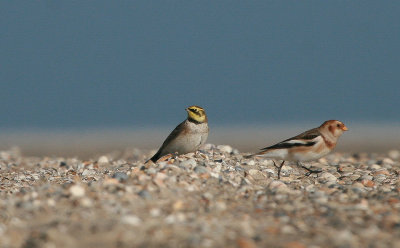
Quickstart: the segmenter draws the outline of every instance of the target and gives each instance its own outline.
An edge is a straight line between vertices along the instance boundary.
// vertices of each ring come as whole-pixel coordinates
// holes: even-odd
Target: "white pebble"
[[[150,211],[150,215],[153,217],[159,217],[161,214],[161,210],[158,208],[152,208]]]
[[[86,177],[87,176],[93,176],[97,173],[95,172],[97,171],[89,169],[85,169],[82,173],[82,176]]]
[[[195,167],[197,163],[195,159],[193,158],[191,158],[191,159],[183,161],[180,164],[180,166],[185,167],[191,168]]]
[[[384,165],[385,164],[393,165],[394,163],[394,161],[392,159],[388,158],[384,158],[383,161]]]
[[[321,182],[332,183],[336,183],[338,181],[337,177],[336,177],[330,173],[326,172],[322,173],[318,178],[320,183]]]
[[[377,164],[374,164],[369,167],[374,170],[377,170],[381,169],[381,166]]]
[[[279,192],[285,192],[289,191],[289,189],[287,185],[281,181],[277,180],[272,181],[269,185],[269,188],[275,190]]]
[[[274,166],[274,164],[273,160],[265,159],[266,160],[262,160],[260,163],[261,165],[266,166]]]
[[[222,152],[228,153],[232,153],[233,149],[231,146],[227,145],[218,145],[217,148],[218,149]]]
[[[251,166],[255,165],[255,161],[253,160],[249,160],[251,161],[246,162],[246,164]]]
[[[388,153],[388,155],[391,159],[396,160],[400,158],[400,151],[396,150],[390,150]]]
[[[87,197],[83,198],[80,200],[80,202],[83,207],[87,207],[88,208],[93,206],[93,203],[91,199]]]
[[[139,226],[141,223],[142,222],[140,218],[135,215],[128,215],[121,217],[121,219],[122,223],[127,224],[133,226]]]
[[[98,164],[101,166],[108,165],[109,163],[109,158],[108,160],[107,156],[101,156],[98,160]]]
[[[74,197],[83,197],[85,194],[85,190],[82,186],[78,185],[75,185],[71,186],[69,190],[70,194]]]
[[[251,169],[248,171],[249,175],[250,175],[256,180],[261,180],[265,178],[264,174],[260,171],[255,169]]]

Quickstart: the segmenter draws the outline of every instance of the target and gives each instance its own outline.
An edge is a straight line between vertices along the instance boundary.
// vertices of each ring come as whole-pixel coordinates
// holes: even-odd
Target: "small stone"
[[[378,183],[383,183],[386,179],[387,178],[386,175],[380,174],[379,174],[374,177],[374,181]]]
[[[366,199],[362,199],[359,203],[355,205],[355,208],[361,210],[368,210],[369,206],[369,204],[367,200]]]
[[[334,240],[334,241],[336,244],[336,246],[343,247],[347,247],[347,246],[351,247],[353,245],[351,245],[353,241],[353,235],[350,230],[345,229],[340,231],[335,235],[336,237]]]
[[[373,170],[378,170],[382,168],[381,166],[377,164],[374,164],[369,167]]]
[[[242,237],[237,239],[237,244],[239,248],[256,248],[257,246],[255,242],[251,239],[246,238]]]
[[[274,161],[269,159],[265,159],[261,161],[260,160],[260,165],[267,166],[274,166]]]
[[[359,182],[355,182],[352,186],[352,187],[357,188],[364,188],[364,184],[363,184]]]
[[[282,233],[285,234],[292,234],[296,233],[296,229],[293,227],[289,225],[284,225],[281,229]]]
[[[338,181],[337,177],[336,177],[332,174],[328,172],[323,172],[318,178],[318,180],[320,183],[333,184],[337,183]]]
[[[265,179],[265,178],[264,174],[260,171],[255,169],[250,169],[248,172],[251,177],[253,177],[253,179],[257,180],[261,180]]]
[[[396,150],[390,150],[388,153],[388,155],[391,159],[396,160],[398,160],[400,157],[400,151]]]
[[[78,185],[74,185],[70,187],[69,191],[71,195],[71,196],[76,197],[83,197],[85,194],[85,190],[82,186]]]
[[[255,161],[254,160],[250,160],[247,162],[245,163],[250,166],[254,166],[255,165]]]
[[[222,152],[226,153],[230,153],[229,154],[233,152],[233,148],[231,146],[227,145],[218,145],[217,148],[219,150]]]
[[[158,208],[152,208],[150,211],[150,215],[153,217],[159,217],[161,214],[161,210]]]
[[[103,183],[104,183],[105,186],[115,185],[119,184],[119,181],[115,178],[106,178]]]
[[[195,172],[199,174],[208,173],[208,171],[206,167],[198,165],[198,167],[197,165],[194,169],[194,173]]]
[[[305,248],[307,247],[303,244],[297,241],[291,241],[293,242],[286,243],[284,247],[287,248]]]
[[[358,174],[353,174],[348,177],[353,181],[354,181],[360,178],[360,175]]]
[[[169,215],[164,219],[167,224],[172,224],[176,222],[176,217],[172,214]]]
[[[227,208],[227,206],[225,202],[221,201],[217,201],[215,205],[217,210],[220,211],[225,211]]]
[[[98,161],[98,165],[100,166],[104,166],[109,164],[109,158],[108,160],[107,156],[103,156],[99,157]]]
[[[112,178],[114,178],[118,180],[119,182],[123,182],[127,180],[130,177],[124,172],[115,172],[112,176]]]
[[[137,193],[141,198],[146,199],[151,199],[152,197],[149,191],[145,190],[142,190]]]
[[[90,176],[94,176],[96,173],[96,171],[91,169],[86,169],[82,172],[82,176],[86,177]]]
[[[189,159],[181,162],[179,165],[183,167],[185,167],[192,168],[196,166],[197,164],[196,160],[193,158]]]
[[[50,199],[47,200],[47,202],[48,206],[52,207],[56,206],[56,204],[55,200],[50,198]]]
[[[315,186],[311,184],[307,186],[306,185],[305,190],[308,192],[314,192],[315,190]]]
[[[122,223],[127,224],[133,226],[139,226],[141,223],[142,222],[140,218],[135,215],[128,215],[121,217],[121,219]]]
[[[279,192],[287,192],[289,189],[287,185],[281,181],[277,180],[272,181],[269,185],[269,188],[273,190],[275,190]]]
[[[366,187],[374,187],[375,185],[375,183],[374,182],[370,180],[364,179],[361,183]]]
[[[339,165],[338,170],[340,172],[347,172],[354,171],[354,167],[352,165],[348,164],[342,164],[344,165]]]
[[[183,201],[180,200],[176,201],[173,205],[173,209],[176,211],[182,210],[183,209],[185,205]]]
[[[384,163],[382,164],[386,164],[393,165],[394,163],[394,161],[392,159],[388,158],[384,158],[382,162]]]
[[[166,174],[158,172],[155,177],[154,179],[154,183],[158,184],[156,185],[160,187],[165,187],[164,181],[168,176]]]
[[[146,171],[148,175],[153,175],[157,173],[157,170],[155,168],[151,167],[146,170]]]
[[[93,206],[93,203],[91,199],[87,197],[85,197],[81,199],[80,202],[83,207],[87,207],[88,208]]]
[[[366,180],[373,180],[373,176],[366,174],[362,176],[361,179]]]

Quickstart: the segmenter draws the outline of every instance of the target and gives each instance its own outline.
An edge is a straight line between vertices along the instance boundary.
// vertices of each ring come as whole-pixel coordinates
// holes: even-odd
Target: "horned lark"
[[[308,174],[321,172],[312,170],[302,165],[301,162],[316,160],[330,153],[335,147],[338,139],[344,131],[349,130],[342,122],[335,120],[330,120],[325,122],[317,128],[312,129],[293,137],[271,146],[261,149],[262,151],[250,156],[261,156],[273,159],[283,160],[281,164],[278,168],[278,180],[280,177],[280,171],[285,161],[285,160],[298,162],[297,164],[308,171]]]
[[[205,143],[208,136],[209,129],[208,126],[208,120],[204,109],[198,106],[191,106],[186,109],[188,115],[187,119],[178,125],[170,134],[163,143],[156,154],[149,160],[155,162],[164,155],[177,153],[178,154],[183,154],[196,151]]]

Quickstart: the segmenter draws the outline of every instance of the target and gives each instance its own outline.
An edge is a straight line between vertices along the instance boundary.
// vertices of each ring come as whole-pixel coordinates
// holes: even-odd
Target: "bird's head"
[[[344,131],[347,131],[348,129],[343,123],[337,120],[327,120],[329,121],[325,121],[320,127],[320,128],[325,130],[331,133],[334,137],[338,137],[342,135]]]
[[[198,106],[191,106],[187,108],[186,109],[186,110],[188,114],[188,120],[193,121],[198,123],[202,123],[207,122],[207,117],[204,109]]]

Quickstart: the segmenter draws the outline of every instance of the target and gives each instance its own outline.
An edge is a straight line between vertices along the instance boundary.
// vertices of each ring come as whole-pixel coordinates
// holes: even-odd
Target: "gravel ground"
[[[203,247],[284,247],[291,248],[314,247],[400,247],[400,151],[392,150],[382,154],[366,153],[349,154],[345,153],[334,153],[316,162],[306,164],[321,169],[321,173],[305,176],[306,171],[290,163],[282,167],[281,180],[277,180],[277,171],[270,160],[242,158],[244,154],[229,146],[216,146],[208,144],[200,153],[186,155],[154,165],[144,166],[144,161],[155,152],[132,149],[103,155],[92,160],[84,161],[74,158],[44,157],[23,157],[16,148],[0,152],[0,247]]]

